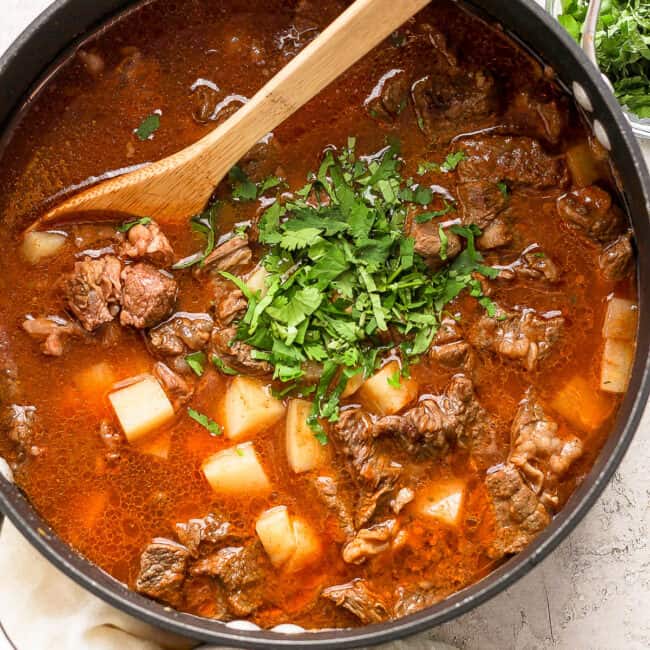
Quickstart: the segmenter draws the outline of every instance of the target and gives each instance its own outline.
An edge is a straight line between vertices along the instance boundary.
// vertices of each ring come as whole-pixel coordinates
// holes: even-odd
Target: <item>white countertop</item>
[[[459,618],[419,637],[420,643],[406,642],[399,647],[406,650],[415,645],[425,649],[428,638],[444,641],[459,648],[471,650],[537,650],[549,648],[568,650],[644,650],[650,647],[650,546],[648,540],[650,525],[650,409],[647,409],[636,438],[620,468],[598,502],[574,532],[542,563],[512,587],[482,606]],[[21,31],[51,0],[0,0],[3,15],[0,24],[0,54]],[[650,162],[650,145],[644,149]]]

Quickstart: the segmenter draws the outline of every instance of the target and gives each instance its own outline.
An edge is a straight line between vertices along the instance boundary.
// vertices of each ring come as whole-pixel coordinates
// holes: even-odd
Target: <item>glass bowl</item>
[[[626,109],[623,105],[622,107],[623,113],[624,113],[631,125],[634,133],[638,138],[650,140],[650,118],[640,118]],[[545,0],[545,5],[546,9],[552,16],[556,17],[562,12],[562,4],[561,0]],[[611,84],[605,75],[603,75],[607,80],[609,85],[611,86]]]

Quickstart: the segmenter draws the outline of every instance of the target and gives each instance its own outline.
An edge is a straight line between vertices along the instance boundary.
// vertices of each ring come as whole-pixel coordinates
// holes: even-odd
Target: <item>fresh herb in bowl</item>
[[[650,118],[650,2],[646,0],[603,0],[595,39],[595,43],[600,69],[611,81],[616,96],[620,103],[639,118]],[[557,19],[577,41],[579,41],[588,6],[588,0],[562,0],[562,12]]]

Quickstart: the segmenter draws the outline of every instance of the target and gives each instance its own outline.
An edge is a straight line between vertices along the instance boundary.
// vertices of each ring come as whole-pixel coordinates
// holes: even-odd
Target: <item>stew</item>
[[[229,620],[243,617],[265,628],[289,621],[311,629],[374,623],[416,612],[481,579],[543,531],[590,469],[614,423],[634,355],[637,310],[632,237],[607,155],[549,69],[500,31],[453,2],[436,1],[254,148],[219,186],[202,214],[165,224],[152,215],[99,215],[24,232],[53,202],[85,185],[179,150],[222,122],[347,6],[343,1],[158,0],[139,5],[74,49],[25,105],[3,140],[0,192],[2,262],[0,324],[2,430],[0,449],[21,488],[58,535],[87,558],[143,595],[199,616]]]

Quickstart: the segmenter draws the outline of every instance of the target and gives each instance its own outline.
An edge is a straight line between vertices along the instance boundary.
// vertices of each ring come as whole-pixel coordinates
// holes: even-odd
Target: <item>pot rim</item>
[[[625,194],[639,249],[637,260],[637,285],[640,314],[634,365],[628,391],[620,408],[615,426],[587,477],[547,528],[526,548],[476,583],[419,612],[393,621],[361,627],[291,634],[262,630],[237,629],[224,623],[179,612],[133,592],[61,541],[35,511],[19,488],[0,475],[0,509],[43,556],[81,586],[110,604],[152,625],[199,640],[250,649],[281,648],[347,648],[365,646],[398,639],[436,626],[469,611],[511,585],[547,556],[577,525],[597,500],[628,449],[643,414],[650,388],[650,254],[650,178],[639,147],[618,103],[596,70],[566,32],[537,4],[521,0],[504,3],[500,0],[468,0],[467,4],[492,22],[514,23],[528,21],[547,31],[548,44],[540,43],[540,51],[549,51],[553,38],[591,93],[596,113],[606,124],[614,158],[621,157],[625,164],[626,182],[634,186],[633,206]],[[82,25],[75,34],[56,37],[45,55],[51,63],[80,36],[87,35],[90,29],[133,4],[132,0],[103,0],[93,9],[84,8],[85,0],[57,0],[43,11],[18,37],[0,59],[0,80],[12,75],[10,68],[20,61],[34,58],[34,44],[43,40],[52,43],[50,30],[63,29],[75,10],[84,14],[76,23]],[[48,67],[46,63],[24,89],[36,87]],[[531,50],[530,38],[525,40],[510,30],[505,31],[518,42]],[[7,99],[13,110],[23,102],[24,97],[14,96]]]

